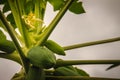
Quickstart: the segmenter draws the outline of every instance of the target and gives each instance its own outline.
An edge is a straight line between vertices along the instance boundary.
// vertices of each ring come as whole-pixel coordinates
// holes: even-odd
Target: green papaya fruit
[[[89,76],[89,74],[88,74],[84,71],[81,69],[76,68],[78,67],[69,66],[65,66],[63,67],[59,67],[55,69],[54,74],[56,76]]]
[[[55,53],[59,55],[65,55],[64,49],[58,44],[55,42],[51,40],[47,40],[44,45],[49,49]]]
[[[48,49],[44,47],[38,46],[34,46],[36,47],[31,48],[28,52],[27,56],[31,63],[35,66],[45,68],[47,69],[53,67],[56,63],[56,58],[52,51],[51,51]]]
[[[0,41],[0,50],[8,53],[11,53],[16,50],[16,49],[12,41],[6,40],[2,41]]]
[[[79,76],[79,75],[75,70],[71,69],[71,67],[66,66],[68,67],[65,66],[63,67],[59,67],[55,69],[54,74],[56,76]]]
[[[8,40],[7,41],[6,35],[2,32],[4,31],[0,30],[0,51],[3,51],[8,53],[12,53],[15,49],[15,47],[12,41]]]
[[[76,67],[75,68],[75,69],[80,76],[88,76],[90,75],[83,70]]]

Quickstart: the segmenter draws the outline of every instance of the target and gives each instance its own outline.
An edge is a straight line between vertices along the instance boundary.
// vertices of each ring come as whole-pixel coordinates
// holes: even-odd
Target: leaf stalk
[[[118,37],[114,38],[106,39],[102,40],[89,42],[78,44],[77,44],[66,46],[62,47],[65,49],[63,50],[69,50],[79,48],[91,46],[101,44],[109,43],[113,42],[120,41],[120,37]]]
[[[56,67],[66,66],[73,65],[94,65],[97,64],[95,65],[102,64],[120,64],[120,60],[58,60],[55,66]]]
[[[120,79],[114,78],[107,78],[97,77],[93,77],[79,76],[47,76],[46,79],[49,80],[120,80]]]

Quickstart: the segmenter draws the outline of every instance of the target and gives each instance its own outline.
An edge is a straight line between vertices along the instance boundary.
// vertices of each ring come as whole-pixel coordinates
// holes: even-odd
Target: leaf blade
[[[77,0],[75,0],[70,7],[69,10],[70,11],[76,14],[86,13],[85,12],[85,11],[82,5],[82,2],[81,2]]]
[[[65,3],[65,1],[63,0],[47,0],[53,7],[54,11],[60,10],[60,9]]]

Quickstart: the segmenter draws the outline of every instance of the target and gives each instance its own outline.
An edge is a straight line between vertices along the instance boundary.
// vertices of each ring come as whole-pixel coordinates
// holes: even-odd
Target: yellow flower
[[[38,22],[43,22],[41,19],[37,18],[36,19],[35,13],[34,15],[31,11],[28,15],[23,15],[22,18],[23,18],[25,22],[29,27],[34,29],[35,28],[35,24]]]

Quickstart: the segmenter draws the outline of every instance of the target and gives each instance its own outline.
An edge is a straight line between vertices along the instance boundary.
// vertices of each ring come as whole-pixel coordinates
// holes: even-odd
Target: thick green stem
[[[35,67],[36,66],[31,66],[29,69],[29,71],[27,75],[26,74],[26,79],[24,80],[45,80],[45,74],[43,68]]]
[[[37,44],[38,45],[42,45],[42,43],[44,43],[48,38],[58,23],[64,15],[66,11],[67,11],[69,7],[72,3],[74,0],[68,0],[64,6],[63,5],[63,9],[62,7],[61,9],[56,16],[49,25],[47,29],[41,34],[41,37]]]
[[[101,64],[120,64],[120,60],[58,60],[55,66],[56,67],[64,66],[73,65],[93,65],[98,64],[96,65]]]
[[[49,80],[120,80],[120,79],[114,78],[107,78],[97,77],[93,77],[79,76],[47,76],[46,79]]]
[[[120,41],[120,37],[115,37],[117,38],[113,38],[102,40],[96,41],[83,43],[79,44],[76,44],[68,46],[63,47],[65,51],[66,50],[69,50],[78,48],[90,46],[95,45],[102,44],[109,43],[117,41]]]
[[[0,11],[0,18],[3,23],[5,26],[10,36],[13,41],[17,51],[18,51],[19,55],[20,55],[22,64],[26,72],[28,71],[28,67],[29,65],[28,61],[23,52],[18,41],[17,40],[15,36],[15,34],[13,30],[6,19],[3,13]]]

